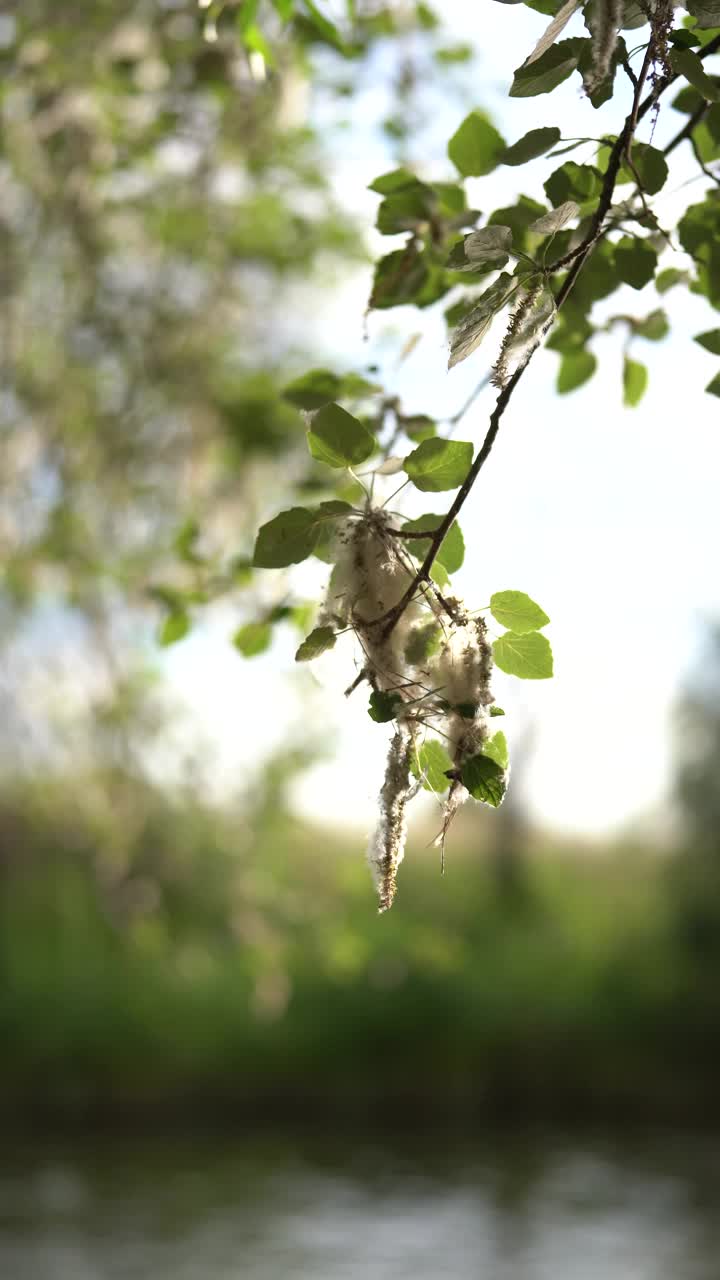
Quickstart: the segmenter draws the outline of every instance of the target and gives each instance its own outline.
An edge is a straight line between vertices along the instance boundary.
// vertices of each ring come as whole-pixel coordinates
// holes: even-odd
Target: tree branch
[[[560,309],[569,295],[584,264],[601,234],[603,223],[611,207],[615,188],[623,157],[629,149],[638,124],[666,90],[679,76],[674,72],[656,83],[641,103],[641,96],[655,53],[655,40],[651,37],[633,95],[632,105],[622,130],[612,147],[597,207],[587,234],[581,244],[548,267],[548,274],[569,265],[569,270],[556,295],[556,309]],[[418,571],[401,598],[393,607],[375,621],[375,625],[381,626],[384,638],[390,634],[422,583],[430,581],[429,573],[444,538],[463,506],[494,446],[505,410],[536,349],[529,352],[500,393],[491,416],[487,433],[466,477],[459,489],[447,513],[430,537],[430,547]],[[699,56],[704,58],[720,49],[720,36],[716,36],[702,49]],[[689,130],[686,124],[677,140],[669,144],[669,151],[693,131],[694,123]]]

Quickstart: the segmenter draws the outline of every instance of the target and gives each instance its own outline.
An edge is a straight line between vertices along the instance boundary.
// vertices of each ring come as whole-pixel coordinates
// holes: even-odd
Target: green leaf
[[[678,224],[679,238],[683,248],[694,258],[697,272],[697,280],[693,291],[704,294],[716,308],[720,308],[720,194],[713,189],[703,201],[688,208]]]
[[[473,798],[496,808],[502,803],[507,786],[506,771],[493,760],[483,754],[476,754],[465,763],[461,772],[462,783]]]
[[[515,143],[507,148],[502,155],[500,163],[509,166],[517,166],[526,163],[547,153],[561,140],[561,130],[555,127],[545,127],[531,130]]]
[[[503,268],[507,263],[512,247],[512,232],[509,227],[495,225],[482,228],[469,234],[452,249],[447,265],[450,269],[462,271],[488,271]]]
[[[646,366],[625,356],[623,364],[623,404],[627,407],[637,407],[646,390],[648,382],[648,371]]]
[[[411,184],[399,188],[385,197],[379,207],[376,222],[377,229],[384,234],[396,234],[403,231],[413,230],[421,223],[428,221],[433,212],[434,195],[431,188],[416,179]]]
[[[475,702],[464,702],[460,703],[452,704],[452,710],[456,712],[463,718],[469,720],[474,720],[477,714],[478,706]]]
[[[463,225],[473,223],[480,214],[467,209],[467,201],[464,187],[461,183],[441,182],[432,183],[432,188],[439,201],[441,214],[453,217],[459,214],[463,220]]]
[[[290,608],[289,618],[294,627],[302,634],[306,632],[312,621],[316,612],[316,605],[310,601],[298,603]]]
[[[272,637],[272,625],[268,622],[251,622],[240,627],[233,637],[233,645],[246,657],[256,656],[269,648]]]
[[[546,637],[538,631],[519,635],[509,631],[493,642],[493,653],[496,664],[500,670],[523,679],[541,679],[550,678],[553,674],[553,661],[551,647]]]
[[[334,526],[334,517],[340,518],[352,510],[349,504],[335,500],[321,504],[316,510],[299,507],[280,512],[275,518],[260,528],[256,541],[252,565],[261,568],[278,568],[301,562],[314,553],[319,541],[329,528]]]
[[[496,705],[490,706],[489,714],[491,718],[501,717],[505,715],[504,709]]]
[[[582,348],[595,331],[584,315],[575,311],[572,300],[568,300],[560,313],[546,345],[549,349],[554,350],[562,354],[571,354]]]
[[[464,559],[465,545],[461,529],[455,520],[451,526],[442,542],[436,557],[450,575],[461,567]],[[416,519],[406,522],[403,526],[403,532],[424,532],[433,533],[445,518],[438,514],[427,513]],[[430,546],[430,540],[412,539],[407,542],[408,548],[415,557],[423,560]]]
[[[488,225],[506,225],[511,228],[513,235],[513,242],[516,250],[526,250],[528,246],[528,233],[530,224],[544,212],[543,205],[527,196],[521,195],[515,204],[494,211],[488,218]]]
[[[517,634],[523,634],[537,630],[548,624],[550,619],[540,606],[524,592],[509,590],[494,593],[490,600],[490,609],[493,616],[501,625]]]
[[[636,321],[633,326],[633,331],[635,335],[651,341],[659,341],[666,337],[670,328],[666,313],[661,309],[656,309],[641,320]]]
[[[246,556],[236,556],[231,559],[229,566],[229,570],[233,581],[236,585],[243,586],[247,585],[252,579],[252,560]]]
[[[403,430],[409,438],[418,442],[433,437],[437,431],[436,422],[426,415],[412,415],[407,417],[404,416],[399,419],[402,425]]]
[[[334,647],[336,642],[336,636],[332,627],[322,626],[314,629],[300,645],[295,655],[295,661],[299,662],[310,661]]]
[[[437,739],[427,739],[417,750],[411,754],[411,771],[417,779],[423,777],[423,788],[440,795],[449,787],[450,781],[445,772],[453,769],[453,763],[444,747]]]
[[[298,507],[281,512],[272,520],[261,527],[257,536],[253,559],[254,566],[264,568],[277,568],[300,562],[312,554],[316,542],[317,530],[313,513],[306,508]]]
[[[374,690],[371,694],[369,702],[368,713],[371,719],[378,723],[389,722],[395,718],[398,708],[404,702],[400,694]]]
[[[416,5],[416,14],[420,27],[425,30],[433,30],[437,28],[439,24],[439,20],[431,8],[421,0]]]
[[[303,0],[304,7],[307,11],[307,15],[318,35],[323,41],[347,57],[350,52],[336,27],[320,10],[314,0]]]
[[[480,297],[452,334],[450,351],[449,368],[453,367],[468,357],[477,348],[489,329],[494,315],[507,304],[518,286],[518,280],[504,271],[497,279]]]
[[[581,204],[596,197],[602,188],[602,176],[595,167],[588,165],[581,165],[571,161],[567,161],[552,173],[544,184],[544,189],[552,205],[557,208],[573,200]]]
[[[443,48],[437,49],[434,54],[436,61],[442,65],[446,65],[470,61],[474,55],[474,50],[472,45],[468,44],[457,44]]]
[[[700,57],[690,49],[674,48],[670,51],[670,61],[673,71],[681,75],[707,100],[714,102],[720,101],[720,89],[710,78],[705,71]]]
[[[415,627],[409,631],[404,653],[406,661],[410,664],[415,666],[420,665],[439,650],[443,637],[442,630],[436,622],[428,622]]]
[[[700,94],[688,84],[685,84],[672,100],[670,105],[676,110],[687,115],[691,115],[704,104],[704,100]]]
[[[561,229],[578,215],[580,211],[578,204],[574,201],[566,201],[554,209],[546,213],[531,223],[529,229],[537,234],[553,234]]]
[[[430,280],[429,266],[419,246],[411,241],[404,249],[396,250],[382,257],[375,265],[369,307],[373,309],[384,309],[415,302],[421,297]]]
[[[578,39],[567,39],[554,45],[539,58],[529,63],[525,63],[516,70],[509,95],[516,98],[534,96],[550,92],[571,75],[578,65],[585,41]]]
[[[698,343],[705,349],[711,353],[716,355],[720,355],[720,329],[715,329],[695,336],[694,341]]]
[[[195,565],[201,565],[203,561],[196,551],[196,544],[200,534],[198,522],[190,516],[182,525],[174,539],[174,545],[179,557],[187,563]]]
[[[450,583],[450,578],[444,566],[436,559],[431,566],[429,572],[431,578],[443,591]]]
[[[272,0],[273,6],[281,18],[282,22],[287,22],[292,15],[294,8],[294,0]]]
[[[705,388],[706,392],[714,395],[720,397],[720,373],[718,373]]]
[[[669,172],[667,162],[662,152],[648,144],[634,142],[632,149],[632,170],[626,166],[622,167],[618,176],[619,182],[640,180],[641,185],[646,194],[655,194],[661,190],[667,179]]]
[[[405,460],[404,470],[418,489],[428,492],[435,492],[458,488],[466,477],[472,463],[473,449],[472,443],[441,439],[437,437],[423,441]]]
[[[670,32],[668,38],[672,45],[677,47],[688,48],[695,46],[699,46],[701,43],[700,38],[693,32],[684,28]]]
[[[701,29],[720,27],[720,0],[685,0],[686,9],[695,17],[697,27]]]
[[[635,289],[641,289],[653,279],[657,263],[657,253],[645,240],[636,240],[630,237],[623,237],[615,248],[615,262],[617,273],[622,281]]]
[[[332,564],[336,558],[336,542],[337,520],[333,517],[340,517],[352,511],[352,507],[348,503],[337,500],[332,500],[321,503],[314,513],[316,536],[312,554],[325,563]]]
[[[689,272],[676,268],[666,268],[657,275],[655,279],[655,286],[659,294],[664,294],[674,287],[679,284],[687,284],[690,279]]]
[[[302,410],[309,411],[318,409],[331,401],[346,397],[358,399],[376,392],[380,388],[355,373],[340,375],[326,369],[315,369],[309,371],[286,386],[282,392],[283,398]]]
[[[368,459],[376,449],[377,443],[373,434],[356,418],[336,404],[328,404],[317,413],[307,434],[309,451],[314,458],[334,468],[355,467]]]
[[[401,167],[380,176],[370,183],[368,189],[383,195],[390,194],[405,187],[410,186],[418,181],[415,175]]]
[[[306,410],[314,410],[338,397],[341,379],[337,375],[325,369],[316,369],[308,372],[285,387],[283,391],[283,397],[300,408]]]
[[[484,742],[481,749],[481,753],[488,758],[494,761],[504,770],[507,770],[509,763],[509,751],[506,737],[504,731],[499,731],[490,738]]]
[[[447,149],[449,158],[463,176],[483,176],[490,172],[497,166],[506,147],[505,141],[486,116],[482,112],[475,110],[467,116],[449,141]]]
[[[578,388],[591,379],[595,372],[597,365],[597,359],[593,353],[582,350],[575,353],[563,355],[559,368],[556,386],[559,394],[566,394]]]
[[[175,644],[187,635],[191,625],[190,618],[185,611],[175,610],[168,614],[161,625],[158,635],[158,642],[161,646],[165,647]]]

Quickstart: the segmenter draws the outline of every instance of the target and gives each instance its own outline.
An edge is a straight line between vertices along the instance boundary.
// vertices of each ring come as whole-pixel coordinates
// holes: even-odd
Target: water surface
[[[4,1280],[298,1280],[540,1280],[715,1280],[720,1276],[720,1143],[701,1135],[599,1136],[567,1139],[536,1133],[504,1135],[477,1133],[471,1140],[435,1133],[430,1137],[397,1137],[392,1141],[344,1133],[333,1138],[232,1136],[223,1138],[76,1140],[43,1144],[14,1142],[0,1154],[0,1277]]]

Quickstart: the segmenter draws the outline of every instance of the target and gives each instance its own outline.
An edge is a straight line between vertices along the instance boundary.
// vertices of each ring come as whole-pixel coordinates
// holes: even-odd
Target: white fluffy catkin
[[[373,686],[386,691],[402,688],[404,697],[411,698],[414,694],[407,677],[407,663],[404,655],[410,629],[422,617],[423,610],[417,602],[412,601],[388,636],[377,622],[399,601],[412,580],[412,571],[399,551],[393,534],[395,526],[392,518],[382,510],[371,509],[359,519],[349,522],[339,536],[340,546],[336,567],[331,577],[326,604],[326,613],[343,624],[353,627],[363,650]]]
[[[412,746],[412,736],[406,725],[398,725],[391,742],[388,755],[385,778],[380,793],[380,815],[378,824],[368,844],[368,860],[378,894],[380,913],[389,910],[395,896],[397,870],[403,858],[407,833],[406,804],[413,789],[410,780],[410,766]]]

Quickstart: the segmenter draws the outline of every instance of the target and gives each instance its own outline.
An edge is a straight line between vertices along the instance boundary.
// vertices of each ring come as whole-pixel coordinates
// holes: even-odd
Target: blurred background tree
[[[184,636],[195,605],[249,589],[251,537],[272,493],[317,484],[297,409],[280,394],[289,377],[314,360],[313,289],[333,287],[366,253],[361,233],[332,182],[332,148],[342,146],[342,105],[381,67],[391,93],[381,128],[391,156],[411,163],[418,138],[409,125],[443,93],[469,50],[450,44],[426,4],[349,4],[335,26],[312,4],[250,6],[231,3],[201,7],[191,0],[26,1],[0,16],[3,146],[0,162],[0,269],[5,300],[0,324],[2,467],[0,474],[1,595],[0,1023],[5,1050],[0,1073],[7,1109],[182,1105],[186,1098],[335,1097],[339,1105],[369,1094],[383,1112],[388,1094],[447,1102],[480,1096],[530,1107],[620,1106],[630,1098],[650,1111],[712,1096],[718,1062],[707,1019],[715,1014],[699,958],[681,929],[668,882],[642,851],[621,847],[593,866],[574,858],[575,849],[532,830],[519,792],[492,833],[467,823],[457,854],[460,869],[440,898],[434,861],[421,864],[400,915],[378,934],[362,860],[293,817],[286,786],[314,745],[292,741],[224,813],[210,807],[188,773],[184,787],[154,784],[147,760],[172,721],[156,688],[152,632],[165,644]],[[679,785],[698,847],[716,846],[718,722],[713,683],[687,700]],[[307,624],[301,601],[283,596],[263,606],[265,623]]]

